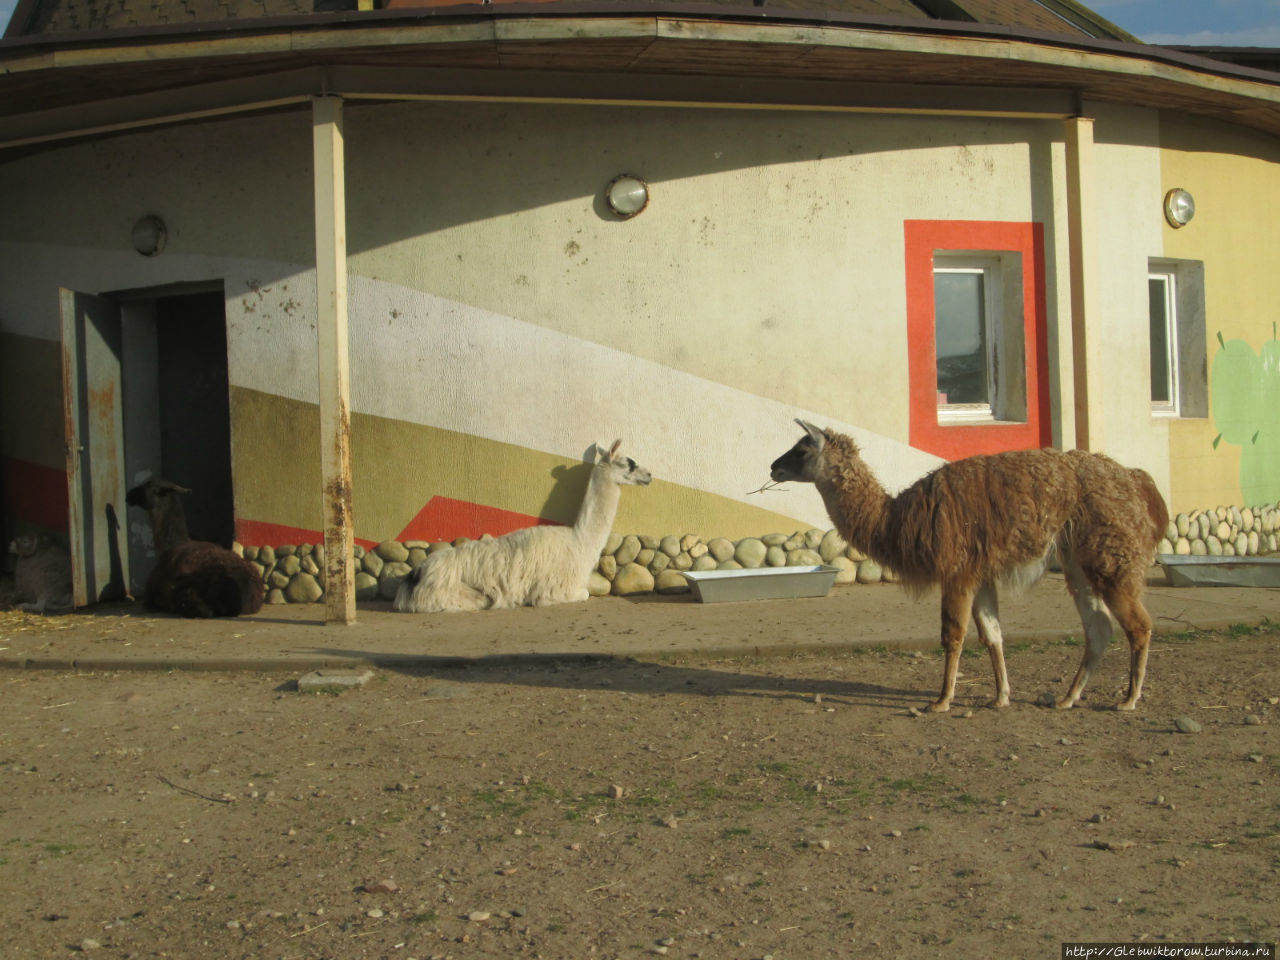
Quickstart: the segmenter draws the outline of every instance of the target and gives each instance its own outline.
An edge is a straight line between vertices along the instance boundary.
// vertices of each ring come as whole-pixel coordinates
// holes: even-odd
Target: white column
[[[343,100],[337,97],[324,96],[313,98],[313,138],[317,296],[317,333],[322,485],[324,520],[326,623],[354,624],[356,618],[354,577],[351,463],[350,458],[350,388],[348,337],[343,121]]]
[[[1101,347],[1098,326],[1098,265],[1095,241],[1098,231],[1096,208],[1096,174],[1093,119],[1077,116],[1066,119],[1067,202],[1070,272],[1075,446],[1080,449],[1100,451],[1103,447],[1103,383],[1101,371]]]

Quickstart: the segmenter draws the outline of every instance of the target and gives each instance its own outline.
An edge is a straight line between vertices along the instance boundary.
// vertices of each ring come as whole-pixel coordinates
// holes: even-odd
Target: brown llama
[[[146,583],[145,596],[148,609],[174,613],[189,618],[231,617],[258,613],[263,605],[265,588],[260,573],[254,565],[229,549],[213,542],[192,540],[189,535],[180,495],[192,491],[162,478],[154,477],[127,491],[126,503],[147,511],[151,524],[155,549],[159,555]]]
[[[1141,600],[1146,575],[1168,520],[1167,507],[1149,474],[1125,467],[1105,456],[1082,451],[1031,450],[976,456],[945,464],[893,497],[889,495],[867,467],[852,438],[797,420],[807,434],[771,465],[772,480],[814,483],[838,532],[847,542],[897,574],[905,587],[919,593],[936,584],[941,589],[941,638],[946,660],[941,695],[929,709],[946,712],[950,706],[970,613],[990,657],[995,677],[997,708],[1009,705],[1009,691],[998,612],[997,585],[1028,586],[1042,577],[1051,554],[1057,554],[1084,627],[1086,642],[1082,662],[1059,708],[1071,708],[1077,701],[1114,632],[1109,612],[1125,632],[1130,650],[1128,694],[1116,709],[1133,710],[1142,692],[1152,621]]]

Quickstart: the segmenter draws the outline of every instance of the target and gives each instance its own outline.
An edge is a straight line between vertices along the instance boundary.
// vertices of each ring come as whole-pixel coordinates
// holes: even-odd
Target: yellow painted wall
[[[1220,332],[1224,340],[1242,339],[1256,351],[1275,335],[1273,325],[1280,317],[1280,273],[1275,262],[1280,240],[1280,141],[1218,123],[1165,113],[1160,120],[1162,189],[1181,187],[1190,191],[1196,200],[1196,217],[1184,228],[1163,227],[1164,256],[1204,261],[1207,355],[1211,377]],[[1170,505],[1174,512],[1243,502],[1240,486],[1241,448],[1226,442],[1212,443],[1219,432],[1210,410],[1209,419],[1174,421],[1170,430],[1171,492]],[[1269,416],[1280,419],[1280,409],[1271,411]]]
[[[583,463],[469,435],[356,413],[352,418],[353,506],[357,538],[379,541],[396,537],[433,495],[459,499],[563,523],[574,522],[589,475]],[[313,530],[320,526],[321,504],[301,493],[320,490],[319,415],[316,405],[233,387],[231,399],[235,434],[232,457],[238,471],[252,462],[252,472],[276,481],[246,485],[237,495],[237,517]],[[791,533],[807,527],[792,518],[656,478],[650,486],[624,488],[613,529],[622,534],[725,536],[733,539],[773,532]],[[643,455],[624,444],[622,450],[644,465]]]

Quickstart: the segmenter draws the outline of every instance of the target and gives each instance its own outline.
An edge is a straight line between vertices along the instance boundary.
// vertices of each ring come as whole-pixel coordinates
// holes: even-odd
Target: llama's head
[[[652,479],[650,472],[636,463],[632,458],[618,455],[621,439],[615,441],[607,450],[600,444],[596,444],[599,457],[596,470],[604,472],[607,477],[615,483],[622,485],[648,485]]]
[[[817,476],[818,464],[829,439],[824,431],[803,420],[795,420],[807,433],[792,448],[773,462],[771,466],[771,479],[775,482],[791,481],[796,482],[814,482]]]
[[[172,495],[191,493],[189,489],[181,486],[159,477],[153,477],[129,490],[126,495],[126,503],[131,506],[135,506],[150,511],[167,502]]]
[[[9,552],[14,554],[21,558],[32,556],[36,551],[40,544],[40,540],[38,536],[29,534],[15,537],[9,546]]]

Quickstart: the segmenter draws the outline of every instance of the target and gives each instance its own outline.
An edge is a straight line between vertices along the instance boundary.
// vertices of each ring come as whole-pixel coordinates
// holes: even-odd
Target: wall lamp
[[[159,254],[165,247],[167,240],[167,227],[160,217],[153,215],[146,215],[139,219],[131,228],[130,237],[134,249],[140,254],[146,257],[153,257]]]
[[[1182,188],[1173,188],[1166,193],[1164,199],[1164,212],[1167,222],[1175,229],[1186,225],[1195,216],[1195,202],[1191,193]]]
[[[629,219],[639,214],[646,208],[649,201],[649,192],[647,183],[639,177],[628,174],[621,174],[611,180],[605,189],[605,200],[611,210],[618,216],[624,219]]]

